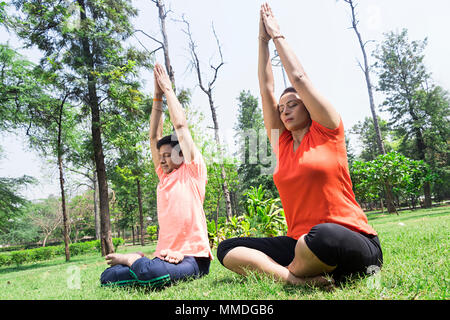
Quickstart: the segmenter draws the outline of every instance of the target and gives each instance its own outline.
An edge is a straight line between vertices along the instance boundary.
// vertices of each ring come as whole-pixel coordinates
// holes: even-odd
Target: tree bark
[[[95,231],[96,239],[100,239],[101,237],[101,226],[99,210],[98,192],[98,188],[97,177],[96,172],[94,172],[93,177],[93,188],[94,192],[93,196],[94,206],[94,211]]]
[[[210,107],[213,121],[214,125],[215,137],[219,158],[221,171],[222,187],[224,193],[226,208],[227,219],[230,220],[233,214],[231,202],[231,198],[227,182],[226,180],[227,178],[223,161],[223,152],[219,134],[219,128],[217,119],[216,110],[214,106],[214,102],[212,98],[212,93],[210,88],[207,93],[209,100]]]
[[[66,95],[62,102],[60,106],[58,124],[58,129],[57,152],[57,158],[59,170],[59,175],[61,195],[61,201],[63,220],[63,229],[65,248],[65,254],[66,262],[70,261],[69,241],[68,218],[66,207],[64,183],[63,163],[62,158],[62,117],[64,105],[68,95]]]
[[[103,256],[114,252],[114,247],[112,242],[112,238],[110,221],[107,180],[101,136],[101,124],[99,102],[99,98],[97,94],[96,81],[94,75],[89,71],[87,75],[88,85],[88,97],[87,95],[88,104],[91,110],[92,121],[91,125],[92,139],[99,191],[101,235],[101,251]],[[95,71],[94,64],[93,53],[91,50],[89,40],[84,36],[80,38],[83,56],[86,61],[86,65],[90,71]],[[80,12],[80,17],[81,21],[86,20],[86,8],[84,0],[78,0],[81,9]],[[94,42],[93,47],[96,46]]]
[[[174,72],[170,62],[169,49],[168,39],[166,29],[165,20],[167,16],[167,11],[165,10],[165,6],[163,1],[161,0],[153,0],[153,1],[156,5],[158,9],[158,14],[159,16],[161,33],[163,38],[162,46],[164,55],[165,63],[166,70],[174,88],[174,92],[176,92],[176,90]]]
[[[143,217],[142,198],[141,191],[140,180],[136,178],[137,188],[138,201],[139,213],[140,227],[140,231],[141,245],[143,246],[145,245],[144,240],[144,222]]]

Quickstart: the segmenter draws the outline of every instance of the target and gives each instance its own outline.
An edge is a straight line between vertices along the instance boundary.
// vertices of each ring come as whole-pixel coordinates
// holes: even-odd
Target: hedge
[[[33,249],[22,250],[5,253],[0,253],[0,266],[6,266],[14,264],[17,266],[27,263],[49,260],[55,257],[65,255],[65,245],[60,245],[58,246],[52,246]],[[70,257],[81,254],[101,251],[100,240],[93,240],[95,241],[82,242],[69,244]],[[114,238],[112,239],[115,250],[125,242],[122,238]]]

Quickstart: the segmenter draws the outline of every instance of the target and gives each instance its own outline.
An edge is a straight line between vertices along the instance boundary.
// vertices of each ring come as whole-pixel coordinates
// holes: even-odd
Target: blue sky
[[[209,74],[209,63],[217,61],[218,53],[211,27],[212,21],[221,43],[225,64],[219,73],[214,92],[215,103],[218,107],[218,117],[223,139],[230,142],[237,115],[237,98],[241,90],[249,90],[253,95],[258,96],[257,63],[257,47],[259,8],[263,1],[253,0],[165,0],[173,12],[168,15],[167,26],[171,59],[175,72],[177,86],[192,89],[192,106],[205,114],[204,128],[212,126],[207,98],[197,85],[196,79],[189,69],[189,55],[186,36],[181,32],[182,24],[177,21],[183,13],[191,25],[206,78]],[[357,59],[362,60],[360,48],[353,30],[349,28],[351,24],[348,5],[342,1],[328,0],[278,0],[269,1],[283,33],[316,86],[335,106],[341,115],[347,129],[370,115],[367,91],[363,74],[357,63]],[[375,62],[370,53],[376,48],[376,42],[382,40],[383,33],[408,28],[410,40],[421,40],[428,36],[428,45],[425,52],[425,63],[435,82],[446,89],[450,89],[450,44],[448,40],[450,4],[449,0],[360,0],[357,9],[360,20],[359,28],[364,39],[376,41],[367,45],[370,63]],[[26,173],[42,180],[42,184],[23,193],[32,200],[59,192],[55,170],[22,143],[21,139],[0,135],[6,158],[0,160],[0,176],[18,177]],[[136,29],[140,29],[160,39],[156,6],[149,0],[136,0],[132,2],[139,11],[139,16],[134,21]],[[20,48],[20,44],[13,36],[2,30],[0,37],[1,44],[8,41],[16,48]],[[284,87],[281,69],[275,67],[276,95],[280,93]],[[136,34],[148,50],[156,49],[158,45],[144,36]],[[30,59],[37,62],[39,54],[36,50],[19,50]],[[146,89],[152,91],[152,74],[144,71],[141,76],[147,83]],[[377,105],[382,103],[383,97],[377,93],[374,100]],[[141,46],[134,38],[129,41],[135,46]],[[163,62],[162,54],[158,51],[156,59]],[[373,73],[372,78],[375,85],[377,79]],[[379,113],[384,119],[388,114]]]

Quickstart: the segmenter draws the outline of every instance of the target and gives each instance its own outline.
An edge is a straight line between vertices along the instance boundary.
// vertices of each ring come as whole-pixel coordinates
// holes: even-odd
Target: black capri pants
[[[304,238],[306,244],[311,251],[324,263],[331,266],[337,266],[330,274],[337,281],[341,280],[345,277],[356,274],[371,274],[381,269],[383,259],[381,246],[377,236],[359,233],[337,224],[331,223],[325,223],[314,226]],[[223,264],[223,260],[226,254],[232,249],[236,247],[246,247],[258,250],[264,253],[270,257],[277,263],[283,266],[288,266],[294,258],[297,240],[286,236],[260,238],[250,237],[233,238],[222,241],[218,246],[217,253],[218,260]]]

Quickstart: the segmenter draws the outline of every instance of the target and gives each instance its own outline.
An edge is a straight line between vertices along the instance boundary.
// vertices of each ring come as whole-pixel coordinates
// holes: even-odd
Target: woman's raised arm
[[[292,85],[296,90],[310,114],[311,119],[330,129],[336,129],[339,125],[340,119],[339,115],[333,106],[325,97],[321,95],[313,85],[300,62],[281,32],[278,24],[269,5],[266,3],[261,6],[262,16],[265,28],[267,32],[273,40],[276,48],[289,79]]]
[[[278,110],[278,104],[274,94],[274,79],[270,57],[269,48],[268,44],[270,37],[266,31],[263,23],[262,10],[260,12],[258,47],[258,75],[260,92],[262,99],[262,105],[264,121],[265,126],[269,140],[273,148],[276,145],[277,141],[272,141],[272,130],[278,130],[278,136],[286,129],[280,118]]]

